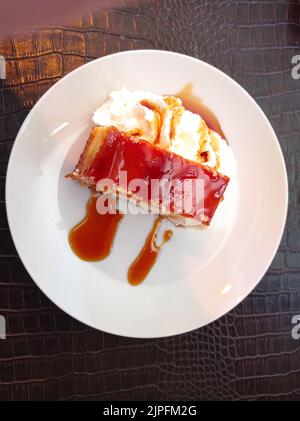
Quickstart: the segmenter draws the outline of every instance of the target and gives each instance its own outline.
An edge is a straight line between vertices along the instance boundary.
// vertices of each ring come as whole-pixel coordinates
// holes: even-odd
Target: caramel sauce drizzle
[[[200,115],[206,123],[208,127],[216,132],[224,139],[226,139],[225,135],[219,122],[216,116],[207,106],[203,104],[202,100],[200,98],[193,94],[193,86],[190,82],[184,86],[182,90],[174,95],[181,99],[184,107],[188,110],[192,112]]]
[[[110,253],[117,230],[120,222],[123,217],[121,213],[117,212],[116,214],[98,214],[96,204],[98,196],[91,196],[86,206],[86,214],[83,220],[76,225],[69,233],[69,243],[74,253],[83,260],[88,261],[99,261],[105,259]]]
[[[136,286],[143,282],[144,279],[146,278],[157,259],[163,246],[171,239],[173,234],[172,230],[166,230],[163,235],[163,241],[159,246],[157,243],[157,237],[163,218],[159,215],[154,222],[152,229],[148,235],[144,245],[141,251],[129,268],[128,273],[128,280],[131,285]]]
[[[160,134],[163,120],[163,113],[161,109],[149,100],[147,99],[145,99],[140,101],[140,104],[145,107],[153,111],[155,119],[156,136],[154,142],[154,143],[158,143],[159,141]]]

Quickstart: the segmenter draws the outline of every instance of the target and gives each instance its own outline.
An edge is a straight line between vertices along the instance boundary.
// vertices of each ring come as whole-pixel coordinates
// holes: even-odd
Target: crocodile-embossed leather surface
[[[0,82],[0,315],[5,315],[7,322],[7,340],[0,340],[0,400],[23,399],[147,399],[151,400],[166,399],[229,399],[233,400],[272,399],[300,399],[300,342],[291,338],[292,317],[300,312],[300,81],[291,77],[292,57],[300,52],[300,4],[298,0],[231,0],[151,0],[135,2],[134,7],[111,10],[99,10],[88,13],[70,26],[48,26],[32,32],[16,34],[0,39],[0,54],[7,58],[7,79]],[[190,333],[171,338],[151,340],[137,340],[119,337],[96,331],[72,319],[47,299],[27,274],[15,250],[8,227],[5,208],[5,174],[12,145],[19,129],[29,111],[43,93],[58,80],[73,69],[95,58],[117,51],[140,48],[165,49],[184,53],[204,60],[214,65],[235,79],[251,93],[269,118],[279,138],[288,167],[290,194],[287,226],[279,249],[270,269],[253,293],[230,313],[208,326]]]

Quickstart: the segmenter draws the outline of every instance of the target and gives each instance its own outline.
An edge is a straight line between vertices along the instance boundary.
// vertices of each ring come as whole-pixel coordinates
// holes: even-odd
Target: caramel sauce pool
[[[98,213],[96,207],[97,197],[91,196],[86,206],[86,217],[72,229],[69,234],[69,243],[74,253],[83,260],[88,261],[97,261],[102,260],[107,257],[110,253],[118,226],[123,216],[121,213],[111,214],[108,213],[103,215]]]
[[[188,110],[192,112],[200,115],[205,121],[209,128],[215,131],[224,139],[226,139],[225,135],[217,118],[215,114],[206,106],[205,106],[200,98],[193,94],[193,86],[190,82],[184,86],[182,90],[174,95],[181,99],[184,107]]]
[[[135,260],[131,265],[128,271],[128,280],[130,284],[135,286],[140,284],[146,278],[157,259],[162,248],[171,238],[173,233],[171,229],[164,232],[162,244],[160,245],[157,244],[157,237],[159,229],[161,225],[162,219],[161,217],[157,217],[150,232],[147,237],[146,241],[141,251]]]

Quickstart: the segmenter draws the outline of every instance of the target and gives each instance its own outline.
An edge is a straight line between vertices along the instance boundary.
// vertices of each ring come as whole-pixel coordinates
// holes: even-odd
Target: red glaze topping
[[[201,195],[197,197],[193,196],[192,206],[187,212],[184,208],[183,216],[201,219],[204,224],[209,224],[229,182],[229,178],[202,165],[184,158],[143,140],[136,141],[124,134],[112,128],[106,136],[85,175],[92,177],[96,183],[102,179],[110,179],[115,183],[119,183],[121,171],[127,171],[127,182],[125,187],[147,203],[151,193],[151,198],[162,206],[169,206],[170,213],[177,213],[175,191],[171,189],[171,194],[159,193],[158,189],[151,190],[151,180],[168,181],[177,185],[176,189],[183,186],[184,180],[202,180],[203,186]],[[135,179],[143,179],[147,189],[130,189],[130,182]]]

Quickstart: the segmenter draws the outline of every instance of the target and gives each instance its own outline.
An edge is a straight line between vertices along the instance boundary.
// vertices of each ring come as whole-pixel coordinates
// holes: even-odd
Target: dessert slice
[[[150,209],[167,217],[177,225],[193,225],[198,226],[209,225],[223,195],[229,181],[228,177],[217,172],[211,168],[185,158],[158,145],[128,135],[112,127],[94,127],[89,139],[74,171],[68,176],[93,189],[104,192],[104,187],[99,186],[99,181],[107,179],[111,180],[116,187],[115,193],[142,206],[149,205]],[[183,205],[182,196],[187,181],[191,182],[189,193],[192,197],[187,207]],[[122,175],[126,173],[126,181]],[[197,190],[197,183],[201,187]]]

